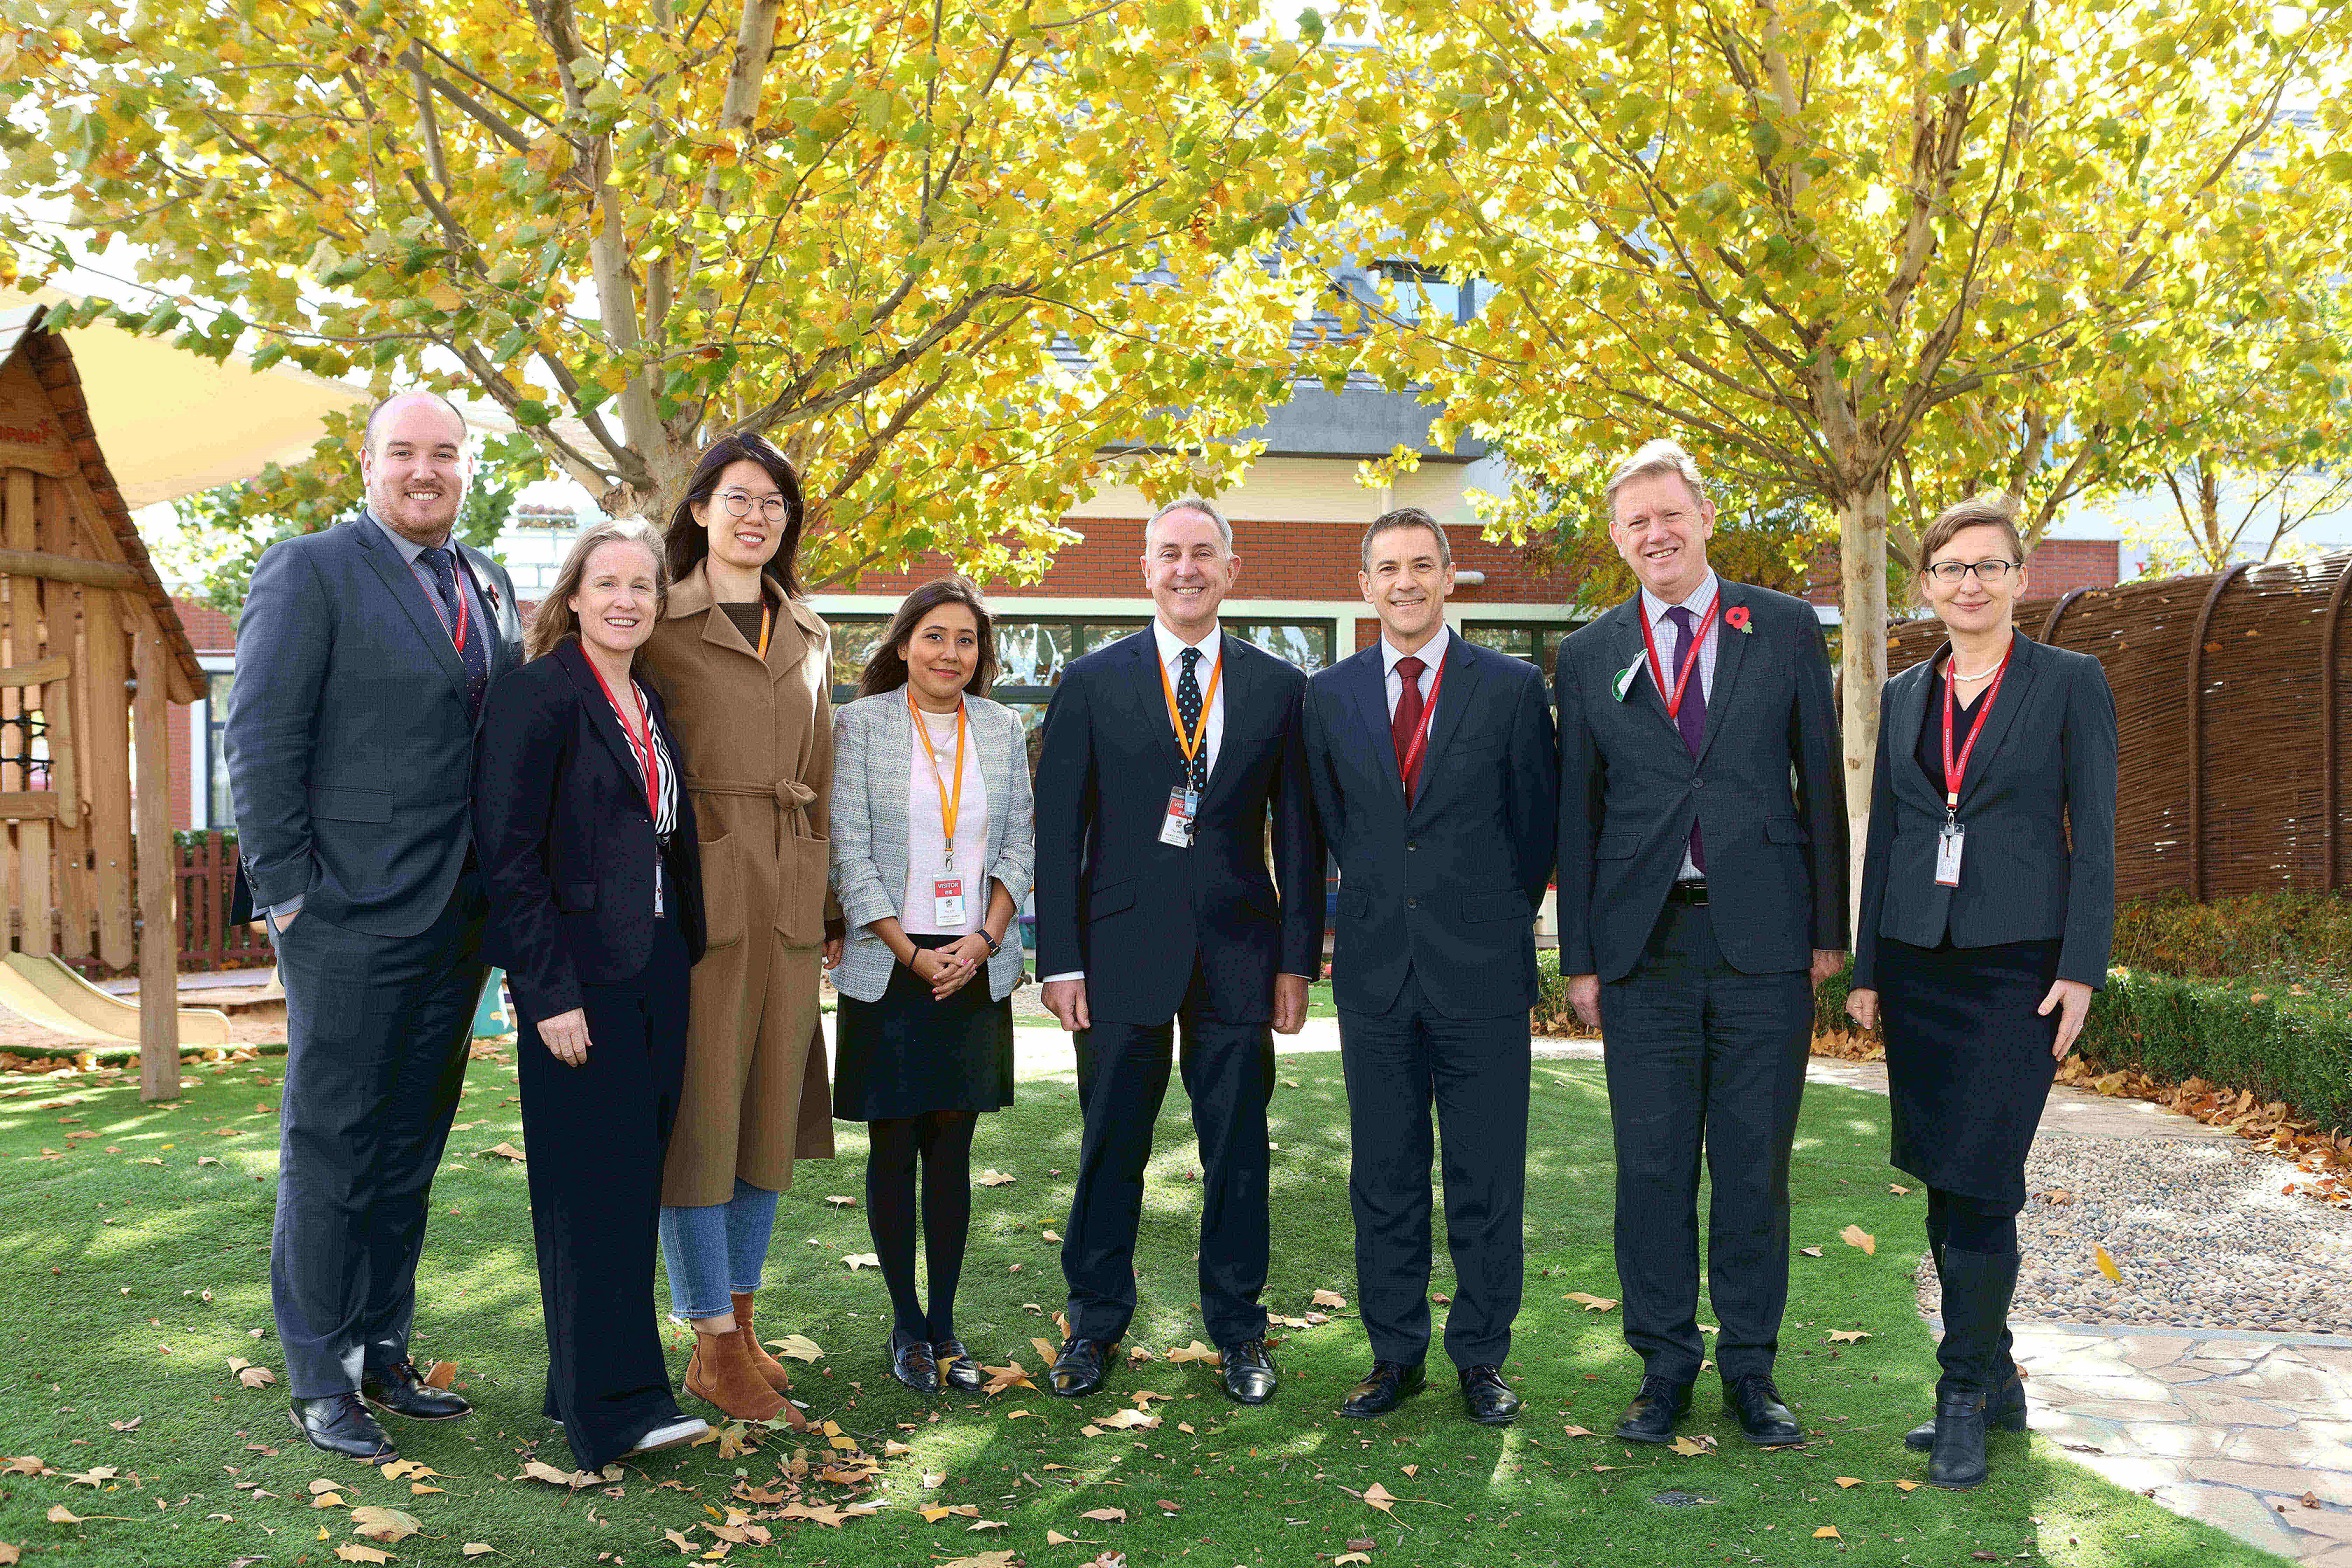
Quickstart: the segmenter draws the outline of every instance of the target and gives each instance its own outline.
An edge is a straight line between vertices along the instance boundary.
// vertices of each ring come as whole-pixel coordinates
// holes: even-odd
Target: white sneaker
[[[706,1435],[710,1430],[708,1423],[701,1418],[682,1416],[644,1434],[630,1453],[634,1454],[652,1452],[689,1444]]]

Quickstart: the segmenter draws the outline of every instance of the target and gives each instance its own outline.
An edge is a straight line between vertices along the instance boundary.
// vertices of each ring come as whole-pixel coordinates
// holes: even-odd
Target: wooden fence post
[[[177,988],[179,931],[173,905],[176,879],[169,793],[168,704],[164,663],[167,656],[158,631],[141,626],[135,637],[136,792],[138,899],[143,928],[139,942],[141,1098],[146,1101],[176,1098],[180,1092]]]

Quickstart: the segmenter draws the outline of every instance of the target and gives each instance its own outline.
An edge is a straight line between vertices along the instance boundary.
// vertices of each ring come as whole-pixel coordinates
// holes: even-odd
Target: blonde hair
[[[1697,465],[1686,449],[1673,440],[1661,438],[1646,442],[1616,467],[1606,485],[1604,497],[1614,518],[1614,497],[1621,487],[1637,478],[1655,475],[1672,474],[1682,479],[1697,502],[1706,503],[1708,495]]]
[[[639,519],[609,519],[584,530],[574,541],[553,584],[535,610],[525,638],[525,660],[536,660],[578,633],[578,620],[568,601],[579,592],[588,561],[597,549],[614,542],[633,544],[646,551],[652,562],[656,593],[655,613],[657,620],[666,606],[668,575],[662,540],[649,525]]]

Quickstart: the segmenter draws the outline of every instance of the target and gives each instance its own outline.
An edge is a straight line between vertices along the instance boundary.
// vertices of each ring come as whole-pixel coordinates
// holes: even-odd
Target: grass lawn
[[[1925,1411],[1935,1367],[1912,1295],[1923,1195],[1889,1192],[1884,1099],[1814,1087],[1795,1165],[1797,1260],[1779,1378],[1813,1436],[1803,1450],[1751,1452],[1705,1382],[1690,1430],[1721,1445],[1688,1457],[1568,1432],[1610,1427],[1639,1380],[1615,1312],[1586,1310],[1566,1293],[1613,1297],[1607,1109],[1598,1064],[1538,1062],[1532,1140],[1528,1290],[1510,1370],[1529,1404],[1515,1429],[1469,1426],[1438,1354],[1430,1391],[1382,1422],[1354,1424],[1331,1412],[1368,1358],[1353,1312],[1283,1334],[1281,1394],[1247,1412],[1224,1401],[1208,1368],[1157,1361],[1127,1368],[1083,1407],[1018,1388],[990,1399],[921,1400],[891,1382],[881,1361],[889,1308],[877,1274],[842,1261],[870,1249],[862,1213],[825,1200],[862,1191],[862,1137],[844,1136],[841,1164],[806,1164],[780,1215],[761,1329],[813,1337],[823,1359],[795,1372],[801,1394],[880,1467],[861,1490],[807,1480],[804,1501],[881,1505],[837,1525],[756,1519],[774,1544],[736,1544],[728,1560],[880,1568],[958,1560],[1081,1567],[1110,1552],[1132,1567],[1332,1564],[1367,1539],[1371,1565],[1962,1564],[1977,1560],[2218,1567],[2273,1560],[2067,1465],[2039,1439],[1996,1436],[1993,1484],[1970,1495],[1898,1487],[1925,1474],[1898,1436]],[[631,1463],[620,1481],[576,1490],[517,1477],[528,1460],[571,1461],[539,1409],[543,1345],[521,1169],[475,1153],[520,1137],[512,1066],[476,1062],[435,1206],[422,1280],[418,1358],[452,1358],[478,1412],[456,1424],[393,1426],[404,1455],[438,1472],[421,1484],[313,1453],[288,1427],[283,1387],[242,1387],[227,1359],[278,1366],[266,1290],[278,1059],[191,1070],[202,1083],[171,1108],[142,1108],[132,1087],[8,1080],[0,1121],[0,1454],[39,1457],[58,1474],[0,1476],[0,1537],[29,1563],[278,1567],[347,1561],[357,1506],[398,1508],[422,1528],[387,1550],[397,1565],[460,1564],[467,1542],[496,1548],[480,1560],[566,1567],[680,1560],[670,1529],[712,1552],[730,1505],[757,1516],[783,1491],[795,1444],[763,1430],[748,1452],[714,1444]],[[959,1327],[983,1361],[1035,1371],[1061,1293],[1056,1246],[1079,1140],[1072,1088],[1050,1079],[1024,1082],[1018,1107],[986,1122],[974,1160],[1017,1179],[979,1189]],[[1303,1318],[1318,1288],[1354,1297],[1340,1064],[1325,1055],[1282,1059],[1276,1102],[1274,1311]],[[1151,1171],[1135,1342],[1163,1354],[1201,1335],[1192,1265],[1199,1187],[1182,1089],[1174,1089]],[[1083,1432],[1153,1389],[1156,1430]],[[338,1482],[344,1507],[311,1505],[316,1478]],[[1876,1235],[1874,1256],[1839,1240],[1848,1224]],[[1356,1496],[1376,1482],[1398,1501],[1382,1513]],[[927,1524],[920,1505],[968,1507]],[[1435,1290],[1451,1288],[1441,1237]]]

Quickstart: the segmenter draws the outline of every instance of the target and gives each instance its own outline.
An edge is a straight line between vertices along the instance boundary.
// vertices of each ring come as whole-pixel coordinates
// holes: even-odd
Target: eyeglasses
[[[780,522],[788,516],[789,502],[777,493],[759,499],[739,490],[730,490],[722,493],[718,498],[729,515],[738,518],[748,517],[756,506],[767,521]]]
[[[2023,562],[1995,558],[1969,563],[1954,561],[1942,561],[1931,564],[1926,570],[1942,582],[1949,584],[1959,584],[1967,574],[1974,573],[1978,580],[1988,585],[2000,584],[2012,571],[2023,571]]]

